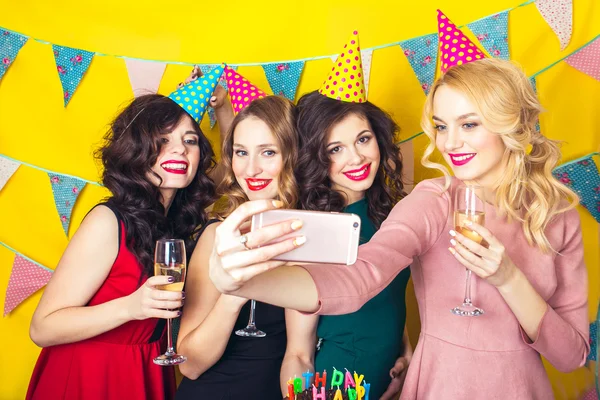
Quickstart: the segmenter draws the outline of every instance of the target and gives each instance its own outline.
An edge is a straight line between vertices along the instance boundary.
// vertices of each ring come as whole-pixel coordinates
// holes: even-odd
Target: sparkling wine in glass
[[[460,233],[464,236],[482,245],[487,245],[482,237],[476,232],[469,228],[466,224],[467,220],[484,226],[485,218],[483,195],[483,191],[481,187],[473,185],[462,185],[456,188],[454,203],[454,219],[455,231]],[[471,271],[467,269],[466,285],[463,303],[451,310],[453,314],[461,316],[479,316],[484,313],[483,309],[477,307],[472,303],[471,292]]]
[[[182,291],[184,286],[186,271],[186,254],[184,241],[176,239],[162,239],[157,241],[155,252],[155,276],[169,276],[173,278],[173,283],[157,286],[158,289],[172,291]],[[153,360],[155,364],[163,366],[170,366],[180,364],[186,361],[186,357],[175,353],[172,341],[172,321],[169,317],[167,320],[167,351]]]
[[[256,301],[251,299],[250,313],[248,325],[243,329],[238,330],[234,333],[239,336],[250,337],[265,337],[266,333],[257,328],[255,324],[255,315]]]

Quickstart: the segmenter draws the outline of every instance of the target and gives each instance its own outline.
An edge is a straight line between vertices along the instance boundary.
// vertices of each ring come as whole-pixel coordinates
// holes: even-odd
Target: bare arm
[[[164,311],[168,309],[178,309],[181,305],[182,292],[170,292],[154,289],[155,285],[168,283],[167,277],[154,277],[150,279],[135,292],[128,296],[123,297],[94,306],[85,306],[104,282],[110,271],[118,252],[118,222],[111,210],[104,206],[100,206],[91,211],[71,240],[60,261],[47,287],[33,316],[30,328],[30,337],[38,346],[45,347],[84,340],[111,330],[131,320],[154,317],[159,318],[175,318],[179,311]]]
[[[314,373],[314,364],[317,328],[319,317],[312,315],[305,315],[293,310],[286,309],[285,313],[287,337],[287,345],[280,373],[280,381],[283,397],[288,395],[287,383],[289,379],[296,376],[300,377],[304,372],[309,371]]]
[[[206,228],[199,240],[193,253],[190,262],[189,272],[186,281],[186,289],[187,295],[178,338],[178,351],[188,357],[187,361],[179,366],[181,373],[191,379],[196,379],[219,360],[223,355],[241,308],[246,303],[247,299],[222,294],[218,292],[208,277],[208,259],[214,243],[214,234],[217,224],[215,223]]]

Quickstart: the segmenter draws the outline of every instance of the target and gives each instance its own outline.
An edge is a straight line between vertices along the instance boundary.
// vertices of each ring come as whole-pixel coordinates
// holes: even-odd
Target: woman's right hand
[[[297,221],[286,221],[264,227],[242,235],[239,228],[254,215],[269,210],[279,208],[283,205],[280,201],[272,200],[257,200],[245,202],[230,214],[216,229],[215,242],[209,264],[209,274],[213,283],[220,292],[228,294],[233,294],[252,278],[269,270],[285,264],[285,262],[272,260],[276,256],[294,249],[302,244],[307,240],[302,236],[289,238],[274,244],[260,246],[301,228],[302,224]],[[241,240],[244,236],[248,239],[244,244]]]
[[[183,306],[184,293],[180,291],[170,291],[158,289],[157,286],[172,283],[169,276],[154,276],[149,278],[139,289],[127,297],[127,310],[132,320],[142,320],[150,318],[159,318],[163,319],[176,318],[182,314],[178,309]]]

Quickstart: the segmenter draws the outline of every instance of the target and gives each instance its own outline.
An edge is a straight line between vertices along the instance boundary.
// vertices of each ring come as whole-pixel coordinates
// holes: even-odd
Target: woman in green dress
[[[394,142],[398,127],[388,114],[369,102],[359,103],[345,102],[327,97],[316,91],[305,95],[298,102],[299,157],[296,173],[300,189],[302,209],[355,213],[362,219],[360,244],[369,241],[393,207],[403,197],[402,166],[399,149]],[[405,330],[405,291],[410,272],[406,268],[381,293],[352,314],[333,316],[304,315],[292,310],[286,310],[287,331],[304,333],[296,336],[297,340],[289,340],[281,371],[282,392],[287,394],[287,381],[292,377],[327,370],[329,386],[333,368],[364,374],[366,382],[370,383],[370,399],[391,398],[399,392],[401,383],[401,370],[406,368],[412,352]]]

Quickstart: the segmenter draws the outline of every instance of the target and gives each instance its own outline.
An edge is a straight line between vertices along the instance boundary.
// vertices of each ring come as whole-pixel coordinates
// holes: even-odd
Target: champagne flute
[[[155,276],[169,276],[173,278],[173,283],[157,286],[158,289],[172,291],[183,291],[186,271],[186,254],[184,241],[176,239],[162,239],[157,241],[155,252]],[[166,352],[158,357],[154,358],[154,363],[163,366],[170,366],[180,364],[186,361],[186,357],[175,353],[172,341],[172,321],[169,317],[167,320],[167,338],[168,342]]]
[[[483,191],[481,187],[473,185],[462,185],[456,188],[454,206],[454,220],[455,230],[464,236],[480,244],[485,245],[482,237],[476,232],[466,226],[466,221],[471,221],[483,226],[485,221],[485,217],[483,197]],[[481,316],[484,312],[482,309],[473,305],[471,295],[471,280],[472,272],[466,268],[467,275],[465,293],[463,303],[451,310],[453,314],[461,316]]]
[[[257,328],[255,324],[255,315],[256,301],[251,299],[250,313],[248,325],[243,329],[237,330],[235,333],[236,335],[246,337],[265,337],[266,333]]]

